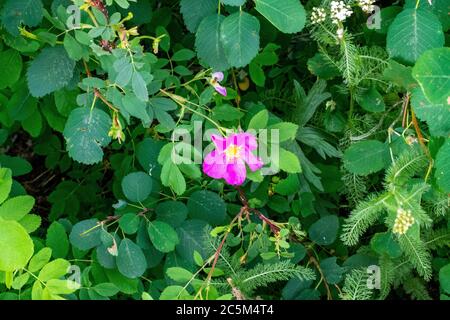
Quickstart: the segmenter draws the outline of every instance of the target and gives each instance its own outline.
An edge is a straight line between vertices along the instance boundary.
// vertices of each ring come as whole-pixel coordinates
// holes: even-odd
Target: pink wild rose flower
[[[224,96],[227,96],[227,92],[226,88],[220,85],[220,83],[224,78],[224,74],[221,72],[215,72],[213,73],[212,74],[212,78],[210,79],[210,83],[218,93]]]
[[[206,156],[203,163],[203,172],[209,176],[216,179],[225,179],[226,183],[233,185],[239,185],[243,184],[246,178],[246,163],[252,172],[259,169],[264,165],[261,159],[253,154],[252,151],[257,149],[257,144],[256,137],[249,133],[242,132],[240,133],[233,133],[227,137],[223,137],[216,135],[212,135],[211,138],[216,148]]]

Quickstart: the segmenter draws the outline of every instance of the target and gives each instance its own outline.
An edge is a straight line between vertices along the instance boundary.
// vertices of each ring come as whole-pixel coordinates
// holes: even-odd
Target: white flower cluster
[[[364,12],[369,13],[373,12],[375,10],[375,6],[374,5],[375,1],[373,0],[358,0],[358,4]]]
[[[331,11],[330,16],[331,14],[332,22],[335,24],[339,24],[339,22],[342,22],[346,20],[346,18],[351,16],[353,12],[350,6],[344,3],[344,1],[332,1],[331,4]]]
[[[397,209],[397,214],[396,219],[394,223],[393,232],[400,235],[405,234],[409,228],[413,225],[415,220],[411,213],[411,209],[407,211],[402,208]]]
[[[314,24],[320,23],[325,21],[327,15],[326,14],[325,9],[316,7],[315,6],[312,10],[311,17],[311,22]]]

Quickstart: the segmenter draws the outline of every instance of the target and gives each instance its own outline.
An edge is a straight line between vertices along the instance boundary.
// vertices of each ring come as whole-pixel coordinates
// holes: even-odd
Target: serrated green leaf
[[[441,104],[446,105],[448,111],[450,108],[450,48],[436,48],[428,51],[421,55],[413,69],[412,73],[414,78],[418,81],[427,99],[434,104]]]
[[[148,230],[149,237],[156,249],[160,251],[165,253],[170,252],[174,250],[176,245],[180,242],[177,234],[171,226],[166,223],[159,221],[153,221],[149,223]]]
[[[14,220],[18,221],[23,218],[26,214],[30,212],[34,205],[35,201],[33,197],[26,195],[22,196],[19,196],[9,199],[3,203],[0,207],[0,218],[7,220]]]
[[[65,138],[69,155],[73,159],[84,164],[93,164],[101,161],[103,157],[103,152],[102,148],[109,144],[111,140],[108,134],[111,124],[111,120],[110,116],[100,109],[95,108],[91,110],[85,107],[81,107],[73,110],[70,114],[65,126],[63,134]]]
[[[69,251],[69,242],[67,234],[63,225],[56,221],[51,224],[47,230],[46,241],[47,246],[52,249],[52,253],[54,258],[65,258]]]
[[[259,37],[260,25],[258,20],[253,16],[243,11],[234,13],[225,18],[221,24],[220,30],[220,34],[226,58],[230,65],[236,67],[243,67],[249,64],[253,58],[257,55],[259,48]]]
[[[128,199],[133,202],[142,202],[148,197],[152,190],[152,181],[151,177],[147,174],[143,172],[135,172],[129,174],[123,178],[121,186],[122,186],[122,190]]]
[[[188,200],[187,206],[189,211],[189,216],[194,219],[198,219],[203,220],[209,222],[212,226],[219,225],[225,222],[226,216],[226,207],[225,203],[221,197],[217,194],[213,192],[206,190],[198,191],[191,194]]]
[[[329,245],[333,243],[336,239],[338,233],[339,227],[339,221],[336,215],[329,215],[324,217],[323,217],[310,226],[309,231],[309,236],[311,240],[320,245]]]
[[[128,239],[122,240],[118,249],[118,255],[116,259],[117,266],[119,271],[125,276],[129,278],[135,278],[139,277],[143,275],[147,267],[146,260],[144,254],[139,246],[138,246],[132,241]]]
[[[30,27],[34,27],[38,25],[42,20],[43,16],[43,5],[41,0],[7,0],[4,5],[2,10],[0,14],[0,18],[5,29],[10,33],[15,36],[19,36],[19,31],[18,27],[22,24],[26,25]]]
[[[11,272],[25,267],[33,254],[34,248],[33,242],[24,228],[17,222],[0,219],[0,271]]]
[[[204,0],[200,1],[196,0],[180,0],[180,10],[183,16],[184,21],[187,27],[190,32],[195,33],[202,20],[206,17],[211,15],[216,12],[217,8],[217,0]]]
[[[209,66],[216,70],[221,71],[229,68],[229,64],[226,58],[225,53],[220,35],[220,27],[225,17],[217,14],[214,14],[203,19],[200,24],[196,33],[195,44],[198,58],[204,61]]]
[[[300,1],[294,0],[285,0],[281,1],[277,0],[255,0],[256,6],[256,10],[260,13],[277,28],[284,33],[295,33],[299,32],[304,28],[306,20],[306,13]]]
[[[75,65],[75,61],[71,59],[63,47],[48,47],[43,49],[40,53],[32,62],[27,72],[27,80],[30,93],[35,97],[41,97],[67,86],[69,82],[72,79]]]
[[[367,140],[365,141],[358,142],[352,145],[345,151],[343,159],[345,168],[354,174],[367,175],[382,170],[387,164],[389,153],[389,149],[387,145],[379,141],[373,140]]]
[[[430,49],[444,46],[444,36],[441,23],[434,14],[424,9],[405,9],[399,14],[396,17],[388,29],[386,46],[390,56],[403,62],[410,64],[414,64],[422,53]]]
[[[2,67],[4,76],[0,78],[0,89],[5,89],[3,88],[9,87],[16,83],[19,79],[22,69],[22,59],[21,55],[17,51],[10,49],[0,52],[0,64]]]

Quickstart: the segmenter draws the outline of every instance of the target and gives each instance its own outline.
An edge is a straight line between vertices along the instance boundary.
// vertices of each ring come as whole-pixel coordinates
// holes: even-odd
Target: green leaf
[[[288,173],[298,173],[302,172],[300,162],[298,158],[295,154],[290,151],[280,148],[279,153],[279,168],[284,171]]]
[[[285,0],[281,1],[277,0],[255,0],[256,6],[256,10],[268,20],[277,28],[284,33],[295,33],[299,32],[304,28],[306,20],[306,13],[300,1],[294,0]]]
[[[180,286],[174,286],[176,285],[165,287],[161,294],[159,299],[162,300],[183,300],[192,299],[192,296],[188,293],[186,289]]]
[[[160,251],[165,253],[170,252],[174,250],[176,245],[180,242],[177,234],[173,228],[165,222],[158,221],[154,221],[149,223],[148,230],[149,237],[156,249]]]
[[[74,225],[70,234],[69,238],[72,245],[81,250],[88,250],[93,248],[101,244],[100,234],[100,230],[101,230],[98,226],[98,219],[90,219],[81,221]]]
[[[189,49],[185,49],[185,48],[174,53],[172,57],[172,61],[178,62],[183,61],[188,61],[195,57],[195,52]]]
[[[185,283],[189,281],[193,278],[193,274],[189,271],[183,268],[179,267],[173,267],[167,269],[166,272],[169,277],[170,278],[175,281],[181,283]]]
[[[40,271],[38,276],[41,281],[45,282],[51,279],[58,279],[65,275],[68,271],[70,264],[67,260],[61,259],[56,259],[46,264]]]
[[[133,74],[132,79],[132,86],[134,94],[142,101],[146,102],[149,100],[148,96],[148,92],[146,84],[143,78],[140,73],[135,71]]]
[[[96,291],[95,292],[104,297],[110,297],[115,295],[119,292],[119,288],[117,288],[117,286],[112,283],[100,283],[91,288]]]
[[[140,221],[140,219],[138,215],[134,213],[127,213],[120,217],[119,221],[119,225],[125,234],[135,234],[137,231],[139,227]]]
[[[336,239],[338,233],[339,225],[339,221],[336,215],[329,215],[324,217],[323,217],[311,225],[309,229],[309,236],[311,240],[320,245],[329,245],[333,243]]]
[[[2,67],[4,76],[0,78],[0,89],[3,89],[7,87],[10,87],[18,81],[22,70],[22,60],[21,55],[17,51],[10,49],[0,52],[0,64]]]
[[[129,174],[123,178],[121,186],[122,186],[122,190],[125,195],[127,199],[133,202],[141,202],[145,200],[150,194],[152,190],[152,179],[149,175],[144,172],[135,172]]]
[[[445,143],[440,149],[437,155],[435,164],[436,170],[435,174],[437,183],[442,190],[446,193],[450,193],[450,138],[448,138]]]
[[[439,279],[441,290],[448,294],[450,294],[450,264],[448,264],[446,265],[440,269],[439,274]]]
[[[434,104],[445,104],[448,110],[450,110],[450,48],[441,48],[429,50],[419,57],[412,71],[413,76],[420,84],[427,99]]]
[[[40,53],[32,62],[27,72],[27,80],[30,93],[35,97],[41,97],[58,90],[68,85],[70,80],[72,79],[75,65],[75,61],[71,59],[63,47],[48,47],[43,49]]]
[[[343,274],[345,271],[345,269],[339,266],[336,262],[337,258],[335,257],[331,257],[325,259],[320,262],[320,268],[321,268],[324,275],[326,281],[330,284],[335,284],[339,283],[342,279]]]
[[[177,165],[175,165],[171,160],[167,160],[164,164],[162,168],[161,175],[161,181],[164,186],[171,187],[174,192],[178,195],[182,195],[186,190],[186,183],[185,179]]]
[[[32,256],[34,251],[34,246],[32,241],[25,229],[16,221],[8,221],[0,219],[0,271],[11,272],[25,267]]]
[[[255,62],[256,58],[250,63],[249,68],[249,72],[251,80],[258,86],[260,87],[264,87],[265,82],[266,78],[263,68],[257,63]]]
[[[386,165],[389,158],[389,149],[386,144],[376,140],[367,140],[365,141],[358,142],[352,145],[345,151],[343,159],[345,168],[352,173],[362,175],[367,175],[382,170]]]
[[[415,80],[412,76],[412,67],[408,66],[403,66],[405,65],[399,63],[394,60],[390,60],[387,66],[383,72],[383,79],[392,82],[398,86],[408,90],[412,90],[413,88],[417,86],[417,82]]]
[[[265,109],[264,109],[260,111],[255,115],[253,116],[249,123],[248,128],[249,129],[255,129],[253,130],[263,129],[267,127],[268,120],[269,118],[269,114],[267,110]]]
[[[235,107],[232,106],[228,104],[222,104],[224,105],[219,105],[214,108],[213,111],[213,115],[215,119],[220,121],[222,120],[227,121],[231,121],[238,120],[243,117],[244,114],[239,110]]]
[[[132,94],[126,94],[128,95],[124,95],[122,99],[122,103],[124,108],[130,115],[139,119],[145,124],[151,123],[151,119],[147,111],[147,107],[146,103]]]
[[[63,43],[64,47],[66,50],[68,55],[71,59],[76,61],[80,60],[83,56],[83,49],[82,47],[76,39],[68,33],[66,33]]]
[[[296,124],[288,122],[281,122],[275,124],[268,127],[269,130],[278,130],[278,133],[279,141],[276,142],[283,142],[289,140],[294,140],[296,136],[298,128],[300,128]]]
[[[23,218],[26,214],[30,212],[34,205],[35,201],[33,197],[26,195],[22,196],[19,196],[9,199],[3,203],[0,207],[0,219],[10,220],[14,220],[18,221]]]
[[[371,112],[381,112],[385,110],[385,104],[383,98],[383,97],[374,86],[373,86],[368,89],[364,91],[361,95],[358,95],[356,101],[357,99],[358,104],[365,110]]]
[[[226,207],[225,203],[220,196],[213,192],[206,190],[198,191],[191,194],[188,200],[187,206],[189,211],[189,216],[195,219],[200,219],[208,222],[212,225],[220,225],[224,223],[226,218]]]
[[[204,0],[200,1],[196,0],[180,0],[180,10],[183,16],[184,21],[187,27],[190,32],[195,33],[201,22],[204,18],[211,15],[216,12],[217,8],[217,0]]]
[[[69,242],[67,234],[65,229],[63,225],[56,221],[51,224],[47,230],[46,241],[47,246],[52,249],[52,253],[54,258],[65,258],[69,251]]]
[[[7,168],[0,168],[0,204],[4,202],[7,199],[12,187],[12,173],[11,169]]]
[[[32,257],[29,263],[28,270],[31,272],[35,273],[40,270],[49,262],[52,255],[52,249],[47,247],[46,247],[42,249]]]
[[[446,102],[439,104],[434,104],[429,101],[425,96],[421,88],[415,88],[412,92],[411,100],[411,104],[417,117],[422,120],[427,122],[430,132],[432,136],[441,136],[446,137],[450,135],[450,109]]]
[[[373,236],[370,243],[372,249],[376,252],[381,255],[385,254],[389,256],[394,259],[399,257],[402,255],[402,251],[400,247],[394,238],[392,232],[387,232],[383,233],[378,233]]]
[[[258,20],[253,16],[243,11],[239,11],[230,15],[224,19],[221,25],[220,32],[225,55],[229,64],[235,67],[243,67],[250,63],[253,58],[257,55],[259,48],[259,37],[260,25]]]
[[[18,221],[25,229],[28,233],[31,233],[35,231],[40,227],[42,220],[40,216],[33,214],[28,214],[26,215]]]
[[[138,246],[132,241],[128,239],[122,240],[118,249],[118,255],[116,261],[118,269],[123,275],[129,278],[135,278],[139,277],[143,275],[147,268],[146,258],[140,247]]]
[[[335,62],[322,53],[317,53],[307,61],[308,70],[313,74],[324,80],[329,80],[334,78],[340,75],[340,72]]]
[[[386,46],[390,56],[393,58],[409,64],[414,64],[421,55],[429,49],[441,47],[444,45],[444,36],[441,23],[434,14],[424,9],[405,9],[399,14],[396,17],[388,29]]]
[[[195,44],[198,58],[203,61],[209,66],[216,70],[225,70],[229,68],[229,64],[226,59],[224,50],[220,35],[220,27],[225,17],[217,14],[214,14],[203,19],[200,24],[196,33]]]
[[[237,6],[241,6],[245,4],[246,0],[220,0],[224,5]]]
[[[30,27],[34,27],[38,25],[42,20],[43,14],[43,5],[41,0],[7,0],[4,5],[2,10],[0,14],[0,18],[5,29],[10,33],[15,36],[19,35],[18,27],[22,24],[26,25]]]
[[[170,200],[159,203],[155,210],[158,220],[169,224],[174,227],[180,226],[186,218],[188,213],[188,209],[183,202]]]
[[[46,287],[52,295],[65,295],[70,294],[74,292],[80,288],[80,284],[74,281],[70,280],[51,279],[46,283]]]
[[[22,158],[18,157],[13,157],[5,155],[0,155],[0,166],[8,168],[12,170],[12,177],[24,175],[30,172],[31,172],[32,168],[31,164],[26,160]]]
[[[109,115],[100,109],[95,108],[91,110],[85,107],[81,107],[73,110],[70,114],[65,126],[63,134],[65,138],[69,155],[74,160],[87,165],[97,163],[101,161],[103,157],[103,152],[102,148],[109,144],[111,140],[108,134],[111,123],[111,119]]]

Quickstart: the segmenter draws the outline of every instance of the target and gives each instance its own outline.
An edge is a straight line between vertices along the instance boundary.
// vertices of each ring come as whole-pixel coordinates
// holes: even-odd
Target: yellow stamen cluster
[[[224,151],[228,160],[232,160],[240,157],[240,153],[241,147],[233,144],[231,144]]]
[[[409,228],[413,225],[415,220],[411,213],[411,209],[407,211],[402,208],[397,209],[397,214],[396,219],[394,223],[393,232],[400,235],[405,234]]]

